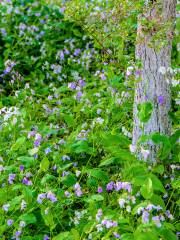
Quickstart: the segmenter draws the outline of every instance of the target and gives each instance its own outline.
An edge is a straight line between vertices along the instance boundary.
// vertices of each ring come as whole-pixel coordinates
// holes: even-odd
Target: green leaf
[[[70,174],[62,178],[62,183],[68,187],[70,187],[74,185],[77,181],[75,175],[74,174]]]
[[[11,149],[12,151],[16,151],[23,145],[26,140],[26,137],[20,137],[20,139],[19,137],[13,145],[12,145]]]
[[[152,174],[149,175],[149,176],[152,182],[153,190],[158,190],[162,192],[163,193],[165,193],[166,192],[163,185],[156,175]]]
[[[96,178],[103,181],[108,181],[109,178],[106,172],[105,172],[100,169],[84,169],[83,172],[87,173]]]
[[[150,199],[152,197],[153,193],[152,181],[149,177],[146,182],[141,188],[140,190],[142,195],[145,199]]]
[[[52,240],[68,240],[66,239],[70,236],[70,232],[63,232],[54,237],[53,238]]]
[[[162,175],[164,172],[164,166],[162,165],[158,165],[154,167],[153,171]]]
[[[48,170],[49,166],[49,161],[47,157],[46,157],[41,161],[40,166],[40,171],[44,171],[45,172]]]
[[[26,225],[31,224],[37,223],[36,222],[37,220],[35,215],[31,213],[32,214],[25,214],[20,217],[20,219],[26,222]]]
[[[28,168],[35,165],[36,161],[34,157],[24,156],[20,156],[22,157],[18,157],[17,160],[19,161]]]
[[[141,122],[146,123],[148,122],[151,116],[153,110],[153,106],[151,102],[144,102],[146,103],[142,103],[138,105],[138,117]]]
[[[46,225],[47,226],[51,229],[51,232],[56,226],[56,225],[53,218],[53,213],[52,215],[51,210],[48,209],[48,213],[46,215],[45,212],[46,209],[43,205],[41,209],[41,214]]]
[[[121,240],[135,240],[134,235],[131,233],[126,233],[121,235]]]
[[[85,200],[86,202],[97,201],[103,201],[104,199],[104,197],[103,196],[99,194],[94,194],[96,195],[93,195],[89,197]]]
[[[165,204],[163,200],[159,195],[153,194],[150,200],[151,200],[152,204],[157,205],[155,206],[159,205],[163,208],[164,212],[166,209]]]
[[[170,141],[166,135],[162,135],[158,133],[155,133],[151,135],[151,137],[152,141],[156,144],[162,144],[162,146],[158,154],[158,156],[162,159],[163,159],[167,158],[171,151],[171,145]]]
[[[74,116],[69,114],[70,115],[64,115],[64,119],[68,126],[68,127],[72,127],[74,124]]]

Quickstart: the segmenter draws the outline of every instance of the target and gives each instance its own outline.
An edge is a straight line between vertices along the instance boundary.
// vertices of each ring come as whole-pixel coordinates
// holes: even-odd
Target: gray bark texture
[[[135,90],[134,108],[133,111],[134,116],[133,139],[132,144],[136,145],[139,138],[142,134],[149,135],[154,132],[167,135],[171,135],[171,122],[169,118],[168,113],[171,107],[171,102],[170,83],[166,79],[171,77],[166,74],[162,74],[161,68],[168,70],[171,66],[171,58],[172,42],[174,29],[176,5],[176,0],[158,0],[151,5],[147,6],[144,13],[139,17],[139,21],[137,33],[136,56],[136,60],[141,62],[142,66],[141,73],[141,79],[136,83]],[[139,103],[142,103],[149,100],[153,105],[153,111],[150,120],[144,126],[144,130],[142,131],[141,125],[137,115],[138,112],[137,107]],[[149,142],[149,149],[151,153],[150,157],[151,161],[156,161],[156,155],[158,147]],[[143,30],[145,26],[142,23],[142,18],[145,18],[149,23],[153,21],[155,22],[154,27]],[[157,40],[153,41],[153,37],[165,29],[162,39],[158,36]],[[167,40],[163,47],[159,47],[163,40]],[[161,95],[161,104],[158,100]]]

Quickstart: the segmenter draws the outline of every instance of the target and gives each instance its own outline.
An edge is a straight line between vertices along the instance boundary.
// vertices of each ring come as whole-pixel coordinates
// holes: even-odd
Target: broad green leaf
[[[126,234],[122,234],[121,237],[122,240],[135,240],[134,235],[131,233],[124,233]]]
[[[162,144],[162,148],[160,150],[158,154],[161,159],[165,159],[170,154],[171,148],[171,144],[169,139],[166,135],[162,135],[158,133],[155,133],[151,135],[151,138],[154,143],[158,144]]]
[[[102,169],[85,169],[84,172],[89,174],[94,177],[100,180],[107,181],[108,181],[109,178],[106,172],[101,170]]]
[[[35,215],[31,213],[29,215],[28,213],[23,215],[19,218],[27,223],[26,224],[26,225],[31,224],[37,223],[36,222],[37,220]]]
[[[150,199],[151,198],[153,194],[153,190],[152,181],[150,178],[148,178],[145,184],[141,187],[140,191],[142,195],[145,199]]]
[[[164,187],[162,183],[158,178],[158,177],[155,176],[157,175],[151,174],[149,176],[152,182],[153,190],[158,190],[164,193],[165,193],[165,191]]]
[[[143,123],[147,123],[149,120],[151,116],[153,109],[152,103],[150,102],[145,102],[138,105],[138,116],[139,120]]]
[[[104,197],[103,196],[99,194],[94,194],[96,195],[93,195],[87,198],[86,200],[87,202],[96,201],[103,201],[104,199]]]
[[[20,139],[19,137],[13,145],[12,145],[11,149],[12,151],[16,151],[25,143],[26,139],[26,137],[20,137]]]
[[[67,240],[70,235],[70,232],[63,232],[54,237],[53,238],[52,240]]]
[[[44,171],[45,172],[48,170],[49,166],[49,161],[47,157],[46,157],[41,161],[40,166],[40,171]]]
[[[153,194],[150,200],[151,200],[152,204],[157,205],[155,206],[159,205],[163,208],[164,212],[166,209],[165,204],[163,200],[159,195]]]
[[[19,161],[28,168],[32,166],[34,166],[36,161],[34,157],[24,156],[20,156],[22,157],[18,157],[17,160]]]

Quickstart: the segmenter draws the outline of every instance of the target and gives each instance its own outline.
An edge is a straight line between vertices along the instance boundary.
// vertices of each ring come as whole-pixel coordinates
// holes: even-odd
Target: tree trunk
[[[141,74],[141,79],[136,84],[134,104],[133,115],[134,113],[134,118],[133,139],[132,143],[136,146],[139,138],[142,134],[148,135],[154,132],[169,135],[171,134],[171,122],[168,115],[171,105],[170,80],[169,70],[171,69],[171,52],[175,18],[176,0],[158,0],[153,3],[149,3],[143,14],[139,18],[137,35],[136,56],[137,61],[140,61],[142,65]],[[143,130],[137,115],[138,111],[137,108],[138,104],[149,101],[153,104],[153,111],[149,121],[144,125]],[[150,156],[150,161],[156,161],[156,155],[158,148],[150,140],[149,144]],[[145,24],[142,24],[142,20],[146,20]],[[164,42],[163,46],[160,45]]]

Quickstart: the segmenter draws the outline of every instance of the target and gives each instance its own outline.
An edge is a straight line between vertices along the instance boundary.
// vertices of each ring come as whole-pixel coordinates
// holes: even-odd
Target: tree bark
[[[170,77],[168,71],[171,66],[171,57],[172,43],[175,19],[176,0],[159,0],[148,3],[143,14],[139,18],[137,35],[136,54],[136,59],[141,62],[142,66],[141,73],[141,79],[136,83],[135,92],[134,107],[133,112],[134,116],[133,139],[132,144],[136,146],[138,140],[141,135],[149,135],[154,132],[167,135],[171,135],[171,122],[167,113],[170,111],[171,106]],[[153,105],[153,111],[150,120],[144,126],[142,131],[140,122],[137,115],[138,113],[137,107],[139,103],[142,103],[149,100]],[[150,153],[150,161],[156,161],[156,155],[158,148],[151,141],[148,142]],[[163,41],[166,41],[163,46],[159,46]],[[142,24],[143,18],[146,22],[146,24]],[[159,35],[161,38],[154,39]],[[153,21],[155,24],[151,24]]]

